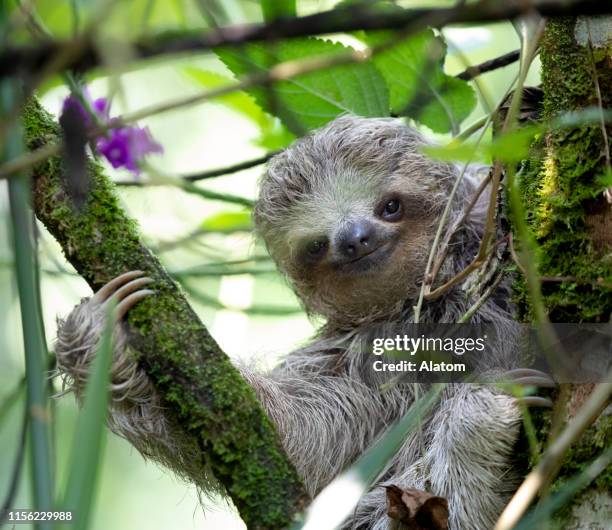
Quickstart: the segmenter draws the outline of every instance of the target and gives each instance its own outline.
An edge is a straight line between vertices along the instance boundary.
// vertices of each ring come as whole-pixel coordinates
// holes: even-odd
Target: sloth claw
[[[523,377],[515,379],[512,381],[514,384],[518,384],[522,386],[533,386],[541,388],[556,388],[556,384],[551,378],[545,377],[531,376],[533,377]]]
[[[118,303],[117,308],[117,319],[121,320],[130,309],[137,303],[147,297],[155,293],[153,290],[147,289],[143,289],[131,293]]]
[[[127,272],[120,275],[111,280],[98,290],[94,295],[91,300],[94,304],[101,304],[106,301],[122,286],[126,283],[144,274],[143,271],[136,270]]]
[[[508,371],[504,375],[504,381],[519,386],[523,388],[528,387],[536,387],[536,389],[544,388],[553,389],[557,387],[557,383],[552,378],[549,374],[538,370],[525,368],[521,368]],[[519,403],[528,407],[537,407],[552,408],[553,404],[552,400],[548,397],[534,396],[524,396],[517,398]]]
[[[513,383],[523,386],[533,386],[545,388],[556,388],[557,385],[550,375],[539,370],[523,368],[508,371],[504,375],[504,380]]]
[[[518,399],[519,403],[520,403],[528,407],[536,407],[551,408],[553,407],[553,403],[551,399],[546,397],[534,396],[526,396]]]
[[[130,294],[138,290],[142,287],[154,281],[151,277],[142,277],[130,281],[118,289],[109,299],[114,299],[118,303],[128,296]]]
[[[117,303],[117,309],[116,316],[117,320],[121,320],[130,309],[137,303],[148,296],[155,293],[151,290],[141,288],[155,281],[149,277],[142,277],[145,273],[139,270],[124,273],[111,280],[96,292],[90,301],[95,304],[104,306],[113,300]]]

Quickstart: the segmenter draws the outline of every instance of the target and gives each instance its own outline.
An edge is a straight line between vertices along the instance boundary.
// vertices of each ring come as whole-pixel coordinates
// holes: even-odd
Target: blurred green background
[[[253,359],[264,367],[273,365],[281,355],[308,338],[317,322],[310,322],[300,310],[296,299],[267,260],[235,265],[236,272],[257,268],[257,273],[218,275],[218,262],[266,254],[246,230],[229,233],[193,233],[245,208],[207,200],[170,186],[146,187],[119,187],[119,193],[127,212],[139,222],[144,240],[155,250],[169,270],[179,273],[191,303],[223,349],[235,359]],[[195,487],[179,482],[163,469],[141,457],[128,443],[111,434],[106,440],[93,529],[236,529],[245,527],[227,502],[217,499],[199,499]],[[166,153],[148,159],[155,170],[172,176],[226,166],[265,154],[268,149],[282,144],[283,137],[264,136],[258,124],[229,102],[211,102],[143,120]],[[24,372],[20,314],[13,266],[6,182],[0,180],[0,309],[0,405],[10,405],[0,427],[0,500],[5,496],[19,442],[19,433],[24,404],[23,395],[11,404],[6,401]],[[196,67],[230,76],[222,63],[211,54],[142,62],[130,71],[91,79],[89,85],[94,98],[114,94],[112,111],[114,115],[203,90],[187,70]],[[203,15],[202,8],[207,2],[186,0],[160,1],[134,0],[115,4],[99,35],[127,36],[152,31],[205,27],[212,22]],[[42,275],[42,299],[47,340],[51,349],[58,315],[66,315],[81,298],[91,294],[86,284],[65,261],[57,244],[39,224],[39,252]],[[450,46],[445,69],[451,75],[477,63],[517,48],[520,43],[510,23],[476,27],[448,28],[444,33]],[[67,36],[75,29],[74,4],[78,6],[79,24],[83,24],[101,2],[35,1],[41,20],[53,34]],[[58,484],[64,484],[76,413],[74,398],[68,395],[55,399],[56,424],[54,435]],[[257,177],[262,170],[261,166],[236,174],[198,183],[202,188],[255,198]],[[262,20],[257,1],[223,1],[215,19],[220,23]],[[516,75],[517,67],[513,65],[478,78],[479,89],[496,104]],[[39,92],[45,107],[57,114],[68,91],[59,78],[51,80]],[[26,471],[22,477],[14,508],[31,508],[29,475]],[[335,2],[297,2],[300,15],[333,7]],[[484,114],[481,103],[462,126],[466,126]],[[109,173],[119,181],[131,178],[129,174],[109,168]],[[527,84],[538,84],[538,64],[534,65]],[[424,131],[439,140],[446,138]]]

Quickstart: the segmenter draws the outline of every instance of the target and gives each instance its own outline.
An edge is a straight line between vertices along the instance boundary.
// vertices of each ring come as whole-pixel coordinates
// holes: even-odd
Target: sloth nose
[[[343,230],[339,236],[338,241],[338,250],[342,257],[349,259],[356,259],[365,255],[373,250],[374,236],[374,226],[369,222],[365,220],[351,221]]]

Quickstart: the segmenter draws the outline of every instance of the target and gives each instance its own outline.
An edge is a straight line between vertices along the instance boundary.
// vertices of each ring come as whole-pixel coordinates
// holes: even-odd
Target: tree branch
[[[123,271],[140,269],[155,280],[156,296],[142,302],[129,312],[130,344],[138,354],[141,367],[146,371],[168,408],[184,429],[184,436],[190,438],[201,450],[202,470],[209,467],[231,496],[248,528],[276,530],[287,526],[306,503],[307,497],[296,473],[284,454],[274,429],[252,390],[209,334],[159,262],[140,241],[135,224],[120,208],[113,185],[96,162],[89,160],[91,188],[86,204],[77,210],[66,193],[62,176],[62,160],[56,155],[34,168],[34,208],[37,216],[62,246],[66,257],[95,290]],[[31,150],[58,139],[59,127],[35,100],[24,108],[24,125],[27,144]]]
[[[239,172],[265,163],[271,158],[279,152],[273,151],[254,159],[249,160],[228,166],[211,170],[191,174],[181,175],[180,178],[185,181],[192,182],[218,177]],[[144,182],[140,180],[123,180],[119,181],[115,181],[116,186],[137,187],[155,185],[155,183]]]
[[[607,3],[599,0],[577,0],[569,1],[547,0],[509,0],[505,2],[482,1],[475,4],[460,4],[447,8],[418,8],[385,12],[359,5],[335,9],[303,17],[277,19],[266,24],[249,24],[229,26],[212,30],[205,34],[195,33],[168,33],[139,39],[129,44],[135,57],[142,59],[177,53],[202,51],[225,45],[235,46],[250,42],[363,30],[390,29],[421,29],[428,26],[437,27],[460,23],[491,22],[510,19],[535,11],[546,17],[554,17],[576,15],[592,15],[610,13],[612,9]],[[25,46],[7,46],[0,54],[0,77],[39,71],[41,67],[60,54],[65,59],[64,67],[77,71],[85,71],[103,65],[103,58],[97,49],[95,39],[90,36],[80,36],[74,40],[49,40],[40,44]],[[66,49],[71,51],[70,57],[66,57]]]
[[[517,49],[495,58],[470,67],[455,76],[456,78],[468,81],[484,73],[495,70],[516,62],[520,56],[520,50]]]

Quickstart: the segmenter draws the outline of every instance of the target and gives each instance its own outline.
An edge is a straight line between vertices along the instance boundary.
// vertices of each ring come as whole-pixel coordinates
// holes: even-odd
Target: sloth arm
[[[113,296],[117,302],[118,322],[114,330],[111,375],[111,400],[107,422],[112,431],[126,439],[146,457],[157,461],[173,470],[177,475],[195,484],[203,491],[219,491],[219,487],[206,466],[204,458],[193,458],[202,452],[193,439],[184,432],[173,415],[169,413],[145,372],[139,365],[129,347],[122,318],[133,305],[154,292],[146,288],[150,281],[137,270],[122,275],[105,285],[93,297],[82,300],[65,319],[58,319],[58,330],[55,348],[57,367],[65,392],[74,391],[78,401],[82,400],[85,387],[106,317],[106,305]],[[377,422],[381,415],[374,401],[367,396],[368,390],[351,380],[322,373],[325,356],[301,355],[296,351],[281,365],[267,374],[260,373],[248,366],[237,366],[244,378],[249,382],[278,431],[283,447],[303,479],[309,492],[312,496],[367,447],[379,427]]]

